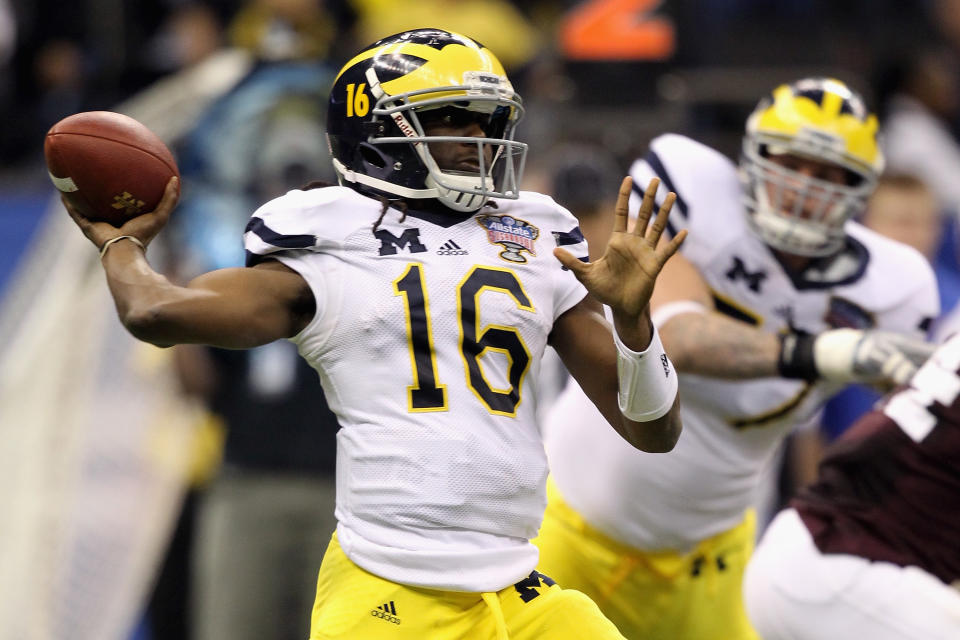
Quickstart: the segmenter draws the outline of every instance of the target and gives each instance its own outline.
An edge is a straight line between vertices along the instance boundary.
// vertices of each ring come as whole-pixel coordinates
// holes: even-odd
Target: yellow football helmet
[[[753,228],[768,245],[791,254],[809,256],[831,255],[841,250],[845,242],[844,226],[847,220],[861,212],[883,168],[884,160],[878,144],[878,120],[867,109],[861,97],[838,79],[807,78],[777,87],[771,95],[762,99],[747,120],[740,167],[748,218]],[[786,154],[842,168],[846,177],[843,184],[806,175],[772,161],[770,157]]]
[[[382,39],[354,56],[339,73],[330,94],[327,129],[335,169],[341,183],[365,193],[405,198],[435,198],[453,210],[465,212],[478,210],[491,197],[517,199],[527,146],[513,140],[514,128],[524,112],[520,97],[515,92],[500,62],[489,50],[468,37],[437,29],[416,29]],[[438,142],[467,143],[476,149],[478,161],[467,171],[439,167],[427,144]],[[440,115],[452,124],[477,122],[482,128],[486,137],[426,136],[422,120]]]

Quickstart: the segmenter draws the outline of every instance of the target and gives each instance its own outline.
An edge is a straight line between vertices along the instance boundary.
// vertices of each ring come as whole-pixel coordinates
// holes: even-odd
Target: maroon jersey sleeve
[[[863,417],[829,449],[820,466],[816,483],[800,492],[790,505],[797,509],[821,552],[853,554],[872,560],[920,567],[948,583],[960,579],[960,396],[960,338],[946,343],[920,370],[908,386],[889,397],[883,407]]]

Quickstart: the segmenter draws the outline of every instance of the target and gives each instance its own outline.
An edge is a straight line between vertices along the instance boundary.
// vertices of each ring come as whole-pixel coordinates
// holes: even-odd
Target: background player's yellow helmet
[[[748,216],[753,228],[768,245],[795,255],[824,256],[841,251],[845,241],[844,226],[847,220],[861,212],[883,168],[883,156],[878,144],[878,120],[867,109],[861,97],[842,82],[827,78],[808,78],[777,87],[771,95],[762,99],[747,120],[740,167]],[[844,168],[846,177],[845,184],[840,184],[804,175],[771,161],[771,156],[788,154]]]
[[[362,192],[404,198],[435,198],[455,211],[476,211],[491,197],[517,198],[527,146],[513,140],[513,131],[524,110],[499,60],[489,50],[468,37],[437,29],[417,29],[384,38],[354,56],[339,73],[330,94],[327,129],[335,169],[342,183]],[[477,149],[477,171],[440,169],[427,146],[434,142],[468,143]],[[485,137],[426,136],[422,121],[429,114],[442,117],[454,126],[474,121],[484,129]]]

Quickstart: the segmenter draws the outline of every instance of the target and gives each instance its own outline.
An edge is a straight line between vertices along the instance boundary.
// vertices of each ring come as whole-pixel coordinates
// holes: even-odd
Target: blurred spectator
[[[951,129],[952,124],[960,114],[960,91],[957,58],[957,53],[944,48],[925,48],[888,66],[882,74],[880,85],[885,132],[883,144],[888,170],[896,172],[910,172],[920,177],[929,184],[943,205],[955,215],[960,213],[960,146]]]
[[[471,37],[498,54],[500,60],[508,72],[518,69],[533,59],[544,44],[538,30],[525,15],[507,0],[418,0],[414,2],[397,2],[390,0],[351,0],[358,17],[356,36],[359,41],[366,43],[410,29],[428,26],[453,31]]]
[[[159,566],[147,604],[144,622],[151,640],[190,640],[193,617],[191,590],[191,560],[194,552],[197,505],[198,498],[221,463],[224,434],[222,419],[210,412],[199,418],[194,426],[194,436],[183,456],[188,458],[183,500]],[[203,363],[191,362],[184,357],[188,350],[174,349],[172,353],[173,369],[181,375],[180,385],[183,397],[193,401],[204,397],[194,383],[203,377]],[[188,367],[191,372],[184,377],[182,370]]]
[[[888,170],[879,180],[876,190],[870,199],[860,221],[867,227],[916,249],[933,264],[938,281],[942,308],[948,309],[960,299],[960,277],[956,263],[949,264],[939,258],[946,236],[954,221],[944,215],[944,208],[933,187],[920,173],[908,172],[899,172]]]
[[[193,386],[204,393],[209,409],[223,420],[226,432],[223,469],[199,498],[194,549],[193,636],[199,640],[300,639],[309,635],[309,622],[299,613],[312,607],[318,568],[328,539],[335,529],[334,498],[335,434],[339,426],[316,385],[316,373],[297,355],[295,346],[282,340],[250,351],[231,351],[200,347],[181,349],[185,373],[194,373]],[[290,60],[258,63],[233,89],[209,107],[180,146],[180,165],[184,180],[184,195],[172,224],[185,253],[180,256],[183,278],[211,269],[242,265],[245,258],[240,235],[256,204],[273,198],[312,179],[333,177],[323,130],[325,97],[334,73],[321,63]]]
[[[39,52],[35,61],[35,73],[40,93],[38,115],[42,123],[52,124],[67,116],[84,109],[86,85],[86,71],[84,63],[84,54],[79,45],[71,40],[61,39],[46,43]]]
[[[229,26],[229,37],[232,44],[251,51],[264,60],[288,59],[322,59],[328,54],[338,29],[332,17],[325,11],[322,0],[251,0],[241,8]]]
[[[613,212],[622,171],[613,157],[602,148],[590,145],[577,144],[558,147],[551,152],[550,186],[548,191],[558,203],[570,210],[578,219],[581,230],[588,241],[590,258],[595,259],[603,254],[613,226]]]
[[[876,189],[861,220],[864,225],[888,237],[893,238],[916,249],[932,263],[941,240],[941,208],[936,196],[925,182],[913,174],[888,172],[880,178]]]
[[[14,49],[16,42],[16,25],[15,18],[9,0],[0,0],[0,70],[7,63]]]
[[[316,575],[327,541],[335,529],[334,504],[335,436],[337,424],[316,385],[316,373],[298,357],[295,345],[278,341],[250,352],[207,349],[201,353],[212,363],[214,391],[208,399],[210,409],[224,420],[227,432],[224,466],[212,484],[200,496],[193,564],[193,637],[199,640],[236,640],[270,638],[278,640],[301,640],[309,635],[309,621],[301,613],[312,606],[316,585]]]
[[[16,44],[17,32],[16,20],[8,0],[0,0],[0,115],[2,115],[4,108],[12,98],[14,85],[13,80],[13,74],[9,62]]]
[[[943,37],[954,51],[960,52],[960,0],[932,0],[929,4],[930,14],[930,23]]]
[[[211,7],[199,4],[186,4],[175,9],[167,18],[151,42],[149,55],[150,65],[156,70],[168,73],[197,64],[220,48],[223,40],[221,24],[218,17]]]
[[[90,83],[90,59],[77,41],[69,37],[59,37],[46,40],[28,55],[19,52],[9,64],[9,71],[0,64],[0,99],[6,94],[6,100],[0,100],[0,115],[5,124],[0,130],[0,162],[8,169],[26,160],[36,163],[42,162],[42,139],[48,128],[60,119],[77,111],[103,107],[93,97],[94,91]],[[46,182],[46,173],[39,174]]]
[[[952,216],[943,215],[944,209],[930,185],[921,176],[910,173],[888,172],[881,178],[862,220],[867,227],[915,248],[932,263],[937,280],[942,309],[946,312],[955,306],[960,298],[960,265],[957,261],[955,243],[957,220]]]

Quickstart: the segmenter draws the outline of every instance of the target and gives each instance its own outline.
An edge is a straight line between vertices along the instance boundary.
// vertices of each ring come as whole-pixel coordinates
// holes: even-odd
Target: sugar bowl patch
[[[539,235],[539,229],[524,220],[505,215],[481,214],[474,219],[486,230],[488,241],[493,244],[500,244],[503,248],[498,257],[513,263],[526,263],[528,259],[521,253],[525,251],[531,255],[536,256],[534,244]]]

